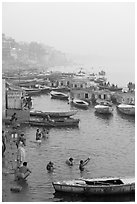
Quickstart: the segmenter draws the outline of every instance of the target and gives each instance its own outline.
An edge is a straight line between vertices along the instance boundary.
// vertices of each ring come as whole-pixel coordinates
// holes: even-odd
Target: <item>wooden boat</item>
[[[134,117],[135,113],[135,105],[133,104],[121,104],[117,106],[117,108],[120,112],[125,114],[128,115],[133,115]]]
[[[98,85],[100,89],[107,89],[111,91],[122,91],[123,88],[121,87],[112,86],[104,85]]]
[[[69,96],[68,95],[61,92],[51,91],[50,94],[51,98],[54,99],[67,100],[68,100]]]
[[[76,114],[77,112],[77,110],[72,110],[68,111],[52,111],[48,112],[36,111],[30,111],[30,116],[43,117],[48,116],[49,114],[49,116],[54,118],[63,117],[69,117]]]
[[[24,89],[27,95],[32,95],[30,96],[35,95],[36,95],[41,93],[41,89],[37,88],[26,88],[22,87],[23,89],[23,91]]]
[[[113,91],[122,91],[123,88],[121,87],[112,87],[114,86],[110,87],[109,86],[108,90]]]
[[[113,110],[112,104],[107,101],[102,101],[97,105],[95,106],[95,110],[97,113],[106,114],[112,114]]]
[[[46,120],[35,118],[36,119],[32,119],[25,123],[33,126],[37,126],[52,127],[71,127],[78,126],[80,120],[79,119],[69,118],[64,118],[52,119],[48,120],[44,119]]]
[[[71,102],[74,106],[79,108],[86,109],[90,106],[89,105],[88,102],[87,102],[83,100],[77,99],[73,99]]]
[[[70,90],[70,88],[66,86],[59,86],[57,87],[51,87],[52,92],[53,91],[64,92],[69,92]]]
[[[44,93],[42,94],[46,93],[46,94],[50,92],[51,91],[51,87],[47,86],[44,86],[39,89],[41,89],[41,93]]]
[[[57,192],[72,193],[90,195],[103,195],[116,194],[120,194],[135,193],[135,179],[133,178],[113,178],[109,177],[111,178],[102,178],[88,179],[84,179],[82,178],[74,180],[62,181],[54,182],[52,183],[55,190]]]

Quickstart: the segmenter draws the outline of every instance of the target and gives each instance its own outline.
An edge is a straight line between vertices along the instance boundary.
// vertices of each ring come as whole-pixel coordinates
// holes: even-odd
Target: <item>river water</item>
[[[78,178],[82,176],[86,178],[108,176],[125,176],[129,177],[135,175],[135,118],[130,116],[123,115],[117,112],[115,105],[114,108],[114,112],[112,116],[99,115],[95,114],[93,105],[87,110],[82,110],[78,109],[78,111],[74,118],[80,118],[79,128],[51,128],[49,131],[49,137],[41,142],[42,143],[39,147],[35,141],[35,135],[37,127],[22,127],[27,139],[26,146],[26,150],[28,166],[32,171],[32,175],[28,178],[27,183],[23,184],[23,190],[19,193],[11,193],[11,202],[19,201],[44,202],[69,201],[130,201],[135,199],[130,196],[106,197],[105,198],[97,197],[96,198],[92,197],[87,198],[83,197],[78,197],[70,195],[55,194],[52,184],[53,181],[68,179]],[[40,95],[42,96],[33,97],[33,106],[34,110],[50,111],[57,110],[67,110],[74,109],[65,101],[50,99],[50,95]],[[81,176],[79,169],[78,170],[79,160],[88,158],[89,157],[91,158],[90,162],[86,165],[85,170]],[[46,164],[50,161],[54,161],[55,169],[53,173],[48,173],[46,169]],[[66,158],[73,157],[75,162],[74,166],[70,168],[65,164]]]

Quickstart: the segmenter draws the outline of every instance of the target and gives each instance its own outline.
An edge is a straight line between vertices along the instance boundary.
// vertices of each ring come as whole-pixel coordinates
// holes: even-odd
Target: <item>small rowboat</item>
[[[51,91],[50,94],[51,98],[54,99],[67,100],[68,100],[69,96],[66,94],[61,92]]]
[[[120,194],[135,193],[135,179],[133,178],[113,178],[109,177],[111,178],[104,178],[86,179],[82,179],[82,178],[74,180],[62,181],[54,182],[52,183],[55,190],[57,192],[72,193],[90,195],[103,195],[116,194]]]
[[[33,119],[32,119],[27,122],[24,123],[27,124],[34,126],[38,126],[49,127],[77,127],[79,123],[80,120],[78,119],[70,118],[66,118],[50,119],[49,121],[37,118]]]
[[[53,91],[64,92],[69,92],[70,90],[70,88],[65,86],[59,86],[61,87],[57,86],[59,87],[51,87],[52,92]]]
[[[32,96],[33,95],[37,95],[41,93],[41,89],[37,88],[26,88],[22,87],[23,89],[24,91],[25,89],[26,94]]]
[[[80,108],[84,109],[88,109],[89,105],[86,101],[78,99],[73,99],[71,102],[74,106]]]
[[[113,112],[113,108],[111,104],[112,103],[110,103],[107,101],[103,101],[99,103],[99,104],[95,106],[95,110],[97,113],[106,114],[111,114]]]
[[[121,104],[117,106],[117,108],[120,112],[125,114],[128,115],[133,115],[134,117],[135,113],[135,105],[127,104]]]
[[[51,117],[57,118],[58,117],[69,117],[76,114],[77,112],[77,110],[72,110],[68,111],[52,111],[48,112],[36,111],[30,111],[30,116],[43,117],[45,117],[49,115]]]

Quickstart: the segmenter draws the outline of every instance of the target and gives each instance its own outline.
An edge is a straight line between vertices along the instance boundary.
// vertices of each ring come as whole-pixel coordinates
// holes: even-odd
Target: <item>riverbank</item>
[[[6,135],[6,150],[2,159],[2,202],[10,202],[11,193],[11,188],[14,186],[18,186],[17,182],[15,180],[15,171],[16,167],[17,149],[16,144],[14,138],[12,138],[12,134],[16,132],[15,131],[14,132],[10,126],[8,129],[5,129]],[[16,130],[17,134],[19,133],[19,130]]]

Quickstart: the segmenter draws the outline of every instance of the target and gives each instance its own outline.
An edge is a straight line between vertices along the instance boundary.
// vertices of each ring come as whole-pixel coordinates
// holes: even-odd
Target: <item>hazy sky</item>
[[[3,12],[2,23],[2,32],[9,36],[13,37],[17,41],[28,41],[26,42],[35,41],[42,42],[57,49],[66,53],[85,55],[108,57],[128,62],[128,66],[130,70],[134,71],[134,47],[135,41],[134,36],[135,32],[134,27],[134,17],[135,13],[134,8],[134,3],[122,2],[114,3],[112,2],[108,3],[104,2],[100,3],[88,2],[87,3],[81,2],[74,3],[74,2],[67,3],[63,2],[50,2],[36,3],[38,2],[22,3],[4,2],[2,10]]]

